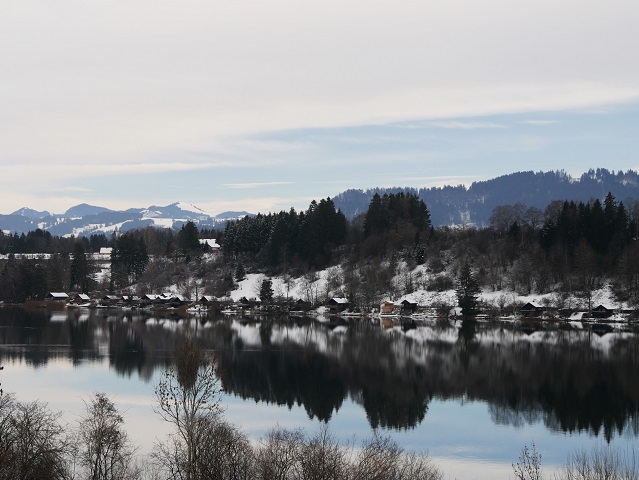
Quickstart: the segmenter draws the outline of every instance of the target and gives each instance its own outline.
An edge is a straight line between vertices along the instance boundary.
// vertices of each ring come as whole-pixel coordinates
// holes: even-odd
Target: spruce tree
[[[273,297],[274,291],[273,293],[272,283],[270,279],[263,279],[260,290],[260,300],[265,303],[267,303],[271,301]]]
[[[463,315],[471,315],[475,313],[478,297],[481,290],[479,284],[475,278],[469,263],[464,263],[461,268],[457,279],[456,288],[456,292],[459,308],[460,306]]]
[[[236,268],[235,273],[235,278],[236,282],[240,282],[246,278],[246,275],[245,270],[242,263],[240,262],[239,262]]]

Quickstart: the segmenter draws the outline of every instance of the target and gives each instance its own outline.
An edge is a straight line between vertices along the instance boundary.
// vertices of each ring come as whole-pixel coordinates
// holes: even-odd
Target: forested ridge
[[[64,239],[39,230],[20,235],[0,233],[0,299],[9,303],[41,298],[49,291],[72,291],[150,293],[176,285],[184,294],[203,293],[224,297],[249,273],[314,283],[320,271],[327,271],[325,287],[308,299],[313,303],[332,296],[345,296],[357,307],[369,308],[385,298],[394,298],[419,290],[442,291],[458,287],[460,274],[470,275],[480,288],[522,294],[553,294],[552,300],[559,308],[568,296],[579,297],[589,303],[594,290],[609,283],[620,302],[636,305],[639,295],[639,205],[635,200],[618,201],[612,193],[589,201],[554,200],[544,210],[519,203],[494,207],[487,227],[433,227],[431,208],[414,193],[399,192],[373,195],[365,212],[348,220],[330,198],[311,202],[306,211],[282,211],[229,221],[223,230],[200,230],[190,221],[179,230],[148,228],[117,234]],[[108,275],[94,262],[81,260],[105,246],[113,247]],[[214,255],[205,255],[207,248],[199,239],[215,237],[222,250]],[[48,254],[45,258],[24,256],[28,253]]]
[[[592,199],[603,199],[608,192],[620,200],[639,198],[639,175],[633,170],[615,172],[603,168],[591,169],[576,178],[561,170],[545,172],[521,171],[486,180],[473,182],[470,186],[452,185],[423,188],[375,188],[364,190],[350,189],[332,198],[336,206],[350,219],[357,215],[365,212],[372,197],[375,193],[380,195],[403,192],[415,195],[430,207],[432,214],[432,221],[434,226],[458,225],[471,223],[479,227],[484,227],[489,225],[493,209],[499,206],[518,203],[543,210],[553,201],[566,199],[578,202],[588,202]]]

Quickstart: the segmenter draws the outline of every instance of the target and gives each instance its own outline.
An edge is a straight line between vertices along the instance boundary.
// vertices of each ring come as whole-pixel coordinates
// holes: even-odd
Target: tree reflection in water
[[[639,337],[629,333],[615,333],[599,336],[583,331],[539,331],[527,334],[510,327],[467,321],[385,329],[373,320],[344,320],[325,324],[306,318],[281,320],[204,318],[200,319],[152,318],[146,315],[131,315],[69,312],[66,318],[51,320],[47,312],[0,308],[1,339],[5,346],[0,352],[0,362],[17,359],[35,367],[64,356],[74,363],[106,359],[120,375],[137,375],[147,382],[155,370],[167,367],[170,353],[186,334],[195,334],[218,355],[219,374],[225,391],[241,398],[287,406],[302,405],[310,417],[328,421],[349,397],[364,408],[371,427],[410,429],[424,421],[431,400],[474,400],[488,403],[493,422],[514,427],[542,422],[550,431],[587,432],[610,440],[617,433],[639,434],[639,385],[636,375],[639,370]]]

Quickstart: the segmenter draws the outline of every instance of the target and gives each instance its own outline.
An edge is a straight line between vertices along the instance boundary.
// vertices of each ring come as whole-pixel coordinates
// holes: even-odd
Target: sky
[[[25,206],[58,214],[81,202],[116,209],[188,202],[214,215],[229,210],[260,212],[307,208],[310,201],[335,195],[347,189],[397,186],[422,187],[465,184],[523,170],[563,170],[576,177],[590,168],[639,169],[639,3],[635,0],[428,0],[253,1],[235,0],[5,0],[0,3],[0,213],[7,214]]]

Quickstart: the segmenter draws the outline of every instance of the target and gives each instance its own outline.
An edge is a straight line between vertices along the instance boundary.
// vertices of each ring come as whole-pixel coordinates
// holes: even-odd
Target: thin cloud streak
[[[223,184],[222,186],[226,188],[235,189],[252,189],[256,188],[269,186],[288,185],[292,184],[294,182],[282,181],[276,181],[272,182],[261,182],[245,183]]]
[[[178,162],[164,163],[158,162],[156,163],[142,163],[98,165],[84,164],[86,165],[68,164],[48,165],[44,166],[36,165],[0,165],[0,178],[3,178],[5,183],[10,183],[12,177],[19,176],[25,178],[37,176],[41,181],[48,182],[52,180],[70,179],[125,175],[143,175],[187,171],[202,170],[236,166],[237,162],[210,162],[194,163]],[[53,190],[63,190],[71,188],[76,188],[76,192],[78,187],[67,187],[62,186]]]

